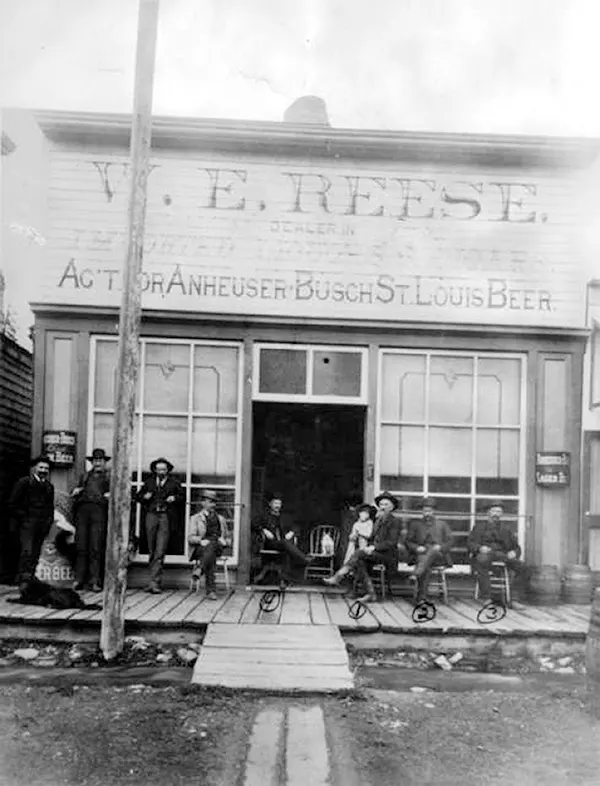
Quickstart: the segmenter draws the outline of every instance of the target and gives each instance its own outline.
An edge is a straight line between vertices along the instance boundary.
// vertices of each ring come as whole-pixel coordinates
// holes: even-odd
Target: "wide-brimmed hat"
[[[159,457],[150,463],[150,472],[154,473],[157,465],[160,463],[164,463],[167,467],[167,471],[170,472],[174,469],[174,465],[170,461],[163,457]]]
[[[425,497],[417,503],[418,509],[423,509],[427,507],[435,509],[437,505],[436,499],[429,497]]]
[[[91,455],[86,457],[88,461],[92,461],[99,458],[109,462],[111,457],[107,455],[104,449],[100,448],[96,448],[92,451]]]
[[[201,492],[200,500],[207,499],[214,501],[218,501],[218,497],[217,492],[211,489],[206,489]]]
[[[51,462],[50,458],[46,455],[39,455],[30,459],[30,466],[32,467],[36,465],[41,462],[47,463],[47,464],[51,465],[52,462]]]
[[[487,512],[494,507],[498,507],[504,510],[505,506],[503,500],[499,499],[491,499],[493,500],[486,501],[483,505],[483,510]]]
[[[375,517],[377,513],[375,506],[365,502],[358,505],[356,509],[357,514],[363,510],[367,510],[371,518]]]
[[[398,501],[389,491],[384,491],[377,496],[374,501],[377,506],[383,499],[387,499],[392,502],[396,509],[398,505]]]

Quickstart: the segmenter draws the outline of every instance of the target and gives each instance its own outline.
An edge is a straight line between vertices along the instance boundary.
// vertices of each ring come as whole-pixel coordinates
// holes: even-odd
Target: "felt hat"
[[[283,501],[283,495],[281,492],[277,491],[273,491],[267,495],[267,502],[270,502],[269,503],[275,499],[277,499]]]
[[[150,462],[150,470],[153,474],[156,470],[156,466],[160,463],[164,463],[167,467],[167,471],[170,472],[174,469],[174,465],[164,457],[160,457]]]
[[[396,509],[398,505],[398,501],[389,491],[384,491],[377,496],[374,501],[377,506],[383,499],[387,499],[392,502]]]
[[[200,498],[201,500],[206,499],[208,499],[217,502],[218,498],[217,492],[211,489],[205,489],[202,493]]]
[[[107,455],[104,449],[100,448],[95,448],[90,456],[86,456],[88,461],[92,461],[98,458],[108,461],[110,460],[110,456]]]
[[[437,503],[436,499],[429,497],[424,497],[418,504],[418,508],[421,509],[428,507],[434,509],[436,508]]]
[[[504,502],[500,499],[492,499],[484,503],[484,510],[487,511],[494,507],[498,507],[504,510],[505,508]]]
[[[33,457],[30,461],[30,466],[32,467],[36,465],[41,462],[44,462],[50,465],[52,463],[51,462],[48,456],[44,455],[39,455],[35,457]]]

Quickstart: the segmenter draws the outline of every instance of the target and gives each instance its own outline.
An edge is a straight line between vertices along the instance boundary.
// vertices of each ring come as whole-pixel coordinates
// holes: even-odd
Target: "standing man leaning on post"
[[[110,475],[106,465],[110,458],[102,448],[95,448],[87,459],[92,464],[92,468],[81,476],[77,485],[71,493],[75,501],[76,534],[75,539],[76,555],[75,580],[74,589],[79,590],[83,589],[85,582],[89,579],[90,589],[94,592],[100,592],[102,588],[101,580],[106,544]]]
[[[167,551],[170,533],[176,526],[179,508],[184,496],[182,486],[170,474],[174,468],[173,464],[162,456],[150,464],[151,477],[147,479],[135,496],[135,500],[141,503],[144,515],[149,555],[149,583],[145,591],[157,594],[162,592],[161,583],[164,559]]]
[[[50,462],[44,455],[31,460],[31,470],[29,475],[17,481],[9,501],[10,520],[13,531],[18,532],[21,548],[18,570],[18,581],[20,590],[23,591],[34,576],[39,559],[43,542],[49,532],[54,520],[54,487],[49,479],[50,471]]]

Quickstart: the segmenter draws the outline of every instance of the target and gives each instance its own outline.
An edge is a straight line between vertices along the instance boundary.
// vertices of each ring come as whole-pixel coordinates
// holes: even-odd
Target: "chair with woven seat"
[[[334,559],[339,545],[340,537],[340,531],[338,527],[322,524],[314,527],[310,530],[309,537],[309,547],[308,556],[311,560],[310,564],[305,567],[305,580],[321,579],[334,575]],[[331,554],[325,554],[323,548],[323,540],[326,535],[330,537],[333,543],[333,549]]]
[[[490,584],[492,596],[496,596],[500,595],[502,601],[506,606],[510,606],[512,601],[510,578],[508,567],[504,561],[499,560],[490,562]],[[478,600],[480,592],[479,583],[476,577],[475,588],[475,600]]]
[[[193,572],[190,578],[189,588],[190,592],[198,592],[201,587],[201,578],[197,574],[201,565],[201,561],[195,560],[193,563]],[[222,568],[223,572],[224,584],[227,591],[230,591],[230,582],[228,570],[228,560],[231,558],[227,556],[222,556],[217,559],[216,568]]]

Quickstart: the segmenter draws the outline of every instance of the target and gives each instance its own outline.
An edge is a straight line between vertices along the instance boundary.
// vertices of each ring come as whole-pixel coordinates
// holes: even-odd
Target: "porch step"
[[[294,624],[260,625],[212,623],[208,625],[201,651],[193,671],[192,684],[245,689],[304,692],[336,692],[352,690],[354,683],[344,642],[336,625],[306,625]]]

